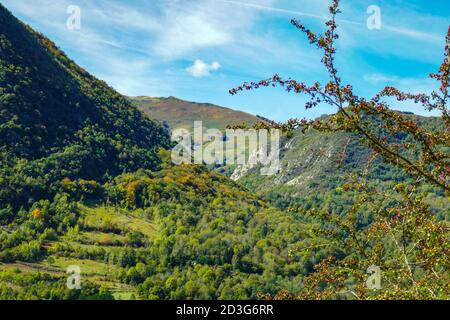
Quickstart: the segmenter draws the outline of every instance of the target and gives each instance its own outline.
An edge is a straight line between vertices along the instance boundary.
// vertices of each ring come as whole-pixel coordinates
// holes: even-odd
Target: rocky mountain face
[[[307,203],[316,202],[319,206],[325,198],[339,199],[339,194],[336,190],[351,179],[357,179],[367,167],[369,182],[380,188],[390,189],[391,184],[412,180],[396,167],[386,163],[380,157],[369,163],[369,159],[373,153],[361,143],[356,135],[347,133],[324,133],[309,129],[306,133],[298,132],[291,139],[283,138],[281,142],[280,161],[280,169],[277,174],[270,176],[262,176],[259,170],[261,165],[247,165],[234,167],[230,174],[231,178],[263,196],[270,198],[284,209],[292,203]],[[410,115],[415,117],[420,124],[427,126],[437,128],[442,125],[437,118]],[[445,209],[450,207],[443,194],[438,190],[432,190],[437,198],[438,207],[443,208],[441,204],[446,204]],[[409,137],[402,136],[390,137],[399,141],[406,141]],[[436,200],[430,198],[430,203]]]

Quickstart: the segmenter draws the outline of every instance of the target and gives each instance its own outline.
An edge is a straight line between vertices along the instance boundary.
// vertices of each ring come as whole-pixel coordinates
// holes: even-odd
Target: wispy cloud
[[[323,21],[327,21],[330,17],[326,14],[320,15],[308,12],[286,9],[270,6],[233,0],[217,0],[215,1],[243,7],[252,8],[257,10],[280,14],[289,15],[293,17],[305,17],[317,19]],[[442,36],[437,34],[433,34],[429,32],[422,32],[409,28],[383,23],[382,28],[387,31],[419,40],[436,43],[440,43],[442,39]],[[359,21],[337,18],[337,22],[366,28],[367,24]]]
[[[295,113],[299,106],[293,100],[283,100],[281,91],[255,101],[254,95],[243,95],[232,99],[227,96],[228,89],[246,80],[258,80],[276,73],[310,82],[324,79],[323,69],[320,63],[321,54],[302,39],[289,23],[289,18],[298,18],[317,31],[323,30],[323,22],[329,18],[327,8],[330,0],[163,0],[159,1],[137,0],[127,2],[118,0],[0,0],[10,9],[38,30],[44,32],[80,64],[96,76],[105,80],[122,93],[129,95],[177,95],[193,100],[209,100],[218,104],[247,104],[247,111],[269,116],[276,113],[281,115]],[[366,28],[367,6],[373,2],[369,0],[342,1],[343,13],[339,18],[338,64],[344,79],[349,82],[359,81],[358,86],[366,93],[388,82],[407,88],[427,88],[429,83],[421,79],[422,73],[414,70],[433,71],[441,58],[448,18],[422,12],[430,7],[417,3],[408,7],[402,0],[394,2],[379,0],[382,11],[382,29],[371,31]],[[73,4],[81,6],[82,29],[70,31],[66,27],[67,7]],[[206,76],[219,68],[213,61],[220,61],[220,73],[214,78]],[[274,110],[274,106],[279,106],[284,110]],[[418,63],[422,68],[415,68]]]
[[[430,32],[421,32],[413,29],[393,26],[388,24],[383,24],[383,29],[395,33],[402,35],[422,41],[426,41],[435,44],[442,44],[443,35],[435,34],[434,34]]]
[[[395,75],[391,75],[378,73],[368,74],[363,77],[364,81],[366,81],[371,84],[377,86],[381,89],[381,86],[392,85],[403,91],[413,93],[415,94],[424,93],[430,94],[433,90],[436,90],[439,86],[437,81],[433,79],[425,77],[410,78],[408,77],[400,77]]]
[[[236,5],[268,12],[285,14],[294,16],[298,16],[309,17],[318,19],[322,20],[326,20],[328,16],[324,15],[320,15],[292,10],[279,8],[270,6],[266,6],[258,4],[239,1],[229,0],[217,0],[215,1],[220,2],[232,5]]]

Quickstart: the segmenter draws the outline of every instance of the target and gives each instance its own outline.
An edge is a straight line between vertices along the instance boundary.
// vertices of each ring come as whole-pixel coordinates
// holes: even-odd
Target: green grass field
[[[45,273],[59,277],[66,277],[68,266],[80,266],[82,280],[95,283],[109,290],[115,299],[124,300],[137,299],[135,287],[122,283],[111,275],[117,274],[119,267],[115,264],[109,262],[98,253],[96,258],[82,258],[76,257],[76,252],[101,252],[106,256],[110,254],[119,255],[126,248],[130,248],[126,234],[132,232],[140,233],[145,240],[151,240],[158,232],[158,225],[153,221],[145,217],[144,211],[138,210],[134,211],[100,206],[94,203],[79,203],[84,228],[71,231],[56,241],[46,243],[45,246],[50,254],[43,260],[35,263],[28,263],[20,261],[6,264],[0,264],[0,272],[5,271],[19,272],[24,274],[31,273]],[[61,257],[60,248],[66,248],[66,255]],[[113,230],[109,233],[107,229]]]

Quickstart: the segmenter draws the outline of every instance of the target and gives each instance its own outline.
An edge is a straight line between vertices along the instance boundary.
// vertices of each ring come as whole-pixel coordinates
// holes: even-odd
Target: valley
[[[448,191],[416,174],[413,169],[432,172],[427,177],[439,176],[439,184],[446,186],[446,162],[450,153],[445,118],[419,116],[397,112],[377,114],[374,108],[354,108],[349,120],[343,120],[342,114],[323,116],[315,120],[316,127],[298,128],[281,137],[280,172],[271,176],[260,175],[260,166],[173,164],[171,132],[178,128],[191,129],[194,121],[203,121],[203,128],[225,130],[227,126],[269,124],[266,119],[243,112],[206,103],[189,102],[173,97],[126,97],[81,67],[48,38],[22,22],[0,3],[0,300],[210,300],[375,299],[448,299],[450,290],[448,282],[450,201]],[[402,151],[401,155],[413,160],[425,158],[425,164],[403,167],[363,141],[360,132],[351,129],[356,120]],[[374,264],[382,268],[386,287],[376,292],[366,286],[367,269]],[[392,117],[422,129],[406,130],[392,134]],[[71,267],[79,268],[80,288],[74,289],[67,285]],[[347,130],[320,130],[318,124],[343,125]],[[209,313],[206,309],[182,309],[183,313]]]

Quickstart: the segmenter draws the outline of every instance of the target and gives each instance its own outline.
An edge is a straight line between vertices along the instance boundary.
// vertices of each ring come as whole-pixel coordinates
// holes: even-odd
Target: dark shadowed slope
[[[22,205],[49,193],[52,184],[66,177],[73,179],[93,179],[101,181],[109,176],[114,176],[125,171],[133,171],[139,168],[157,168],[159,161],[157,152],[160,148],[169,146],[169,138],[160,125],[148,119],[127,100],[102,81],[98,80],[73,62],[47,38],[37,33],[14,17],[7,9],[0,5],[0,171],[1,175],[0,208],[11,202],[18,206]]]

